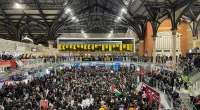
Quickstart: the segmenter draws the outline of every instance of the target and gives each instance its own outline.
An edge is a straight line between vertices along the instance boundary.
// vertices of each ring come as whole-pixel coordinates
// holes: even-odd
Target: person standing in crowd
[[[195,91],[194,87],[192,83],[190,83],[188,88],[188,92],[191,99],[191,103],[193,104],[195,95]]]
[[[184,86],[187,91],[188,89],[188,85],[187,85],[189,81],[189,78],[186,74],[184,77]]]
[[[137,104],[137,108],[140,108],[146,110],[145,107],[149,102],[149,97],[145,94],[147,93],[140,91],[138,95],[133,86],[135,83],[135,74],[130,74],[130,69],[125,67],[121,67],[116,71],[112,73],[110,69],[103,67],[88,67],[84,69],[78,68],[70,68],[70,72],[67,67],[66,70],[58,74],[46,75],[37,79],[31,80],[26,83],[25,82],[11,85],[6,83],[3,87],[2,96],[0,93],[0,104],[2,101],[2,106],[7,110],[12,110],[12,108],[16,108],[20,110],[22,109],[29,110],[27,109],[34,110],[69,110],[73,109],[84,110],[108,110],[108,107],[114,110],[119,110],[119,108],[126,110],[132,107],[130,105]],[[44,102],[48,101],[47,106]],[[76,79],[74,77],[76,71]],[[111,87],[115,87],[113,91]],[[84,75],[82,73],[88,73]]]

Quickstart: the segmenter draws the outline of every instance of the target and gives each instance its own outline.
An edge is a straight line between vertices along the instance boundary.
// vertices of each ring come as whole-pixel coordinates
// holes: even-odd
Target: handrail
[[[176,101],[173,99],[169,92],[166,93],[164,89],[164,93],[168,98],[168,100],[170,101],[170,105],[172,102],[173,104],[174,105]],[[160,81],[152,77],[156,82],[160,82],[161,86],[163,86],[164,88],[165,85],[163,81]],[[179,107],[181,107],[180,103],[178,106]],[[159,87],[158,89],[160,89]],[[162,92],[162,91],[161,90],[161,92]],[[168,93],[168,94],[167,95],[167,93]],[[169,103],[169,102],[168,101],[168,103]],[[173,107],[174,107],[174,106],[173,105]]]
[[[175,88],[176,90],[180,91],[181,87],[176,81],[175,84],[176,85]],[[180,96],[179,97],[185,106],[189,110],[189,109],[186,103]],[[177,87],[177,86],[179,86]],[[177,88],[179,88],[177,89]]]
[[[163,82],[156,79],[152,77],[150,77],[152,81],[153,78],[152,85],[150,84],[145,83],[147,82],[143,82],[151,87],[155,87],[155,88],[160,90],[162,93],[161,87],[160,89],[159,84],[160,86],[165,87],[165,84]],[[173,106],[176,101],[174,100],[173,99],[171,95],[167,94],[169,92],[166,93],[165,89],[163,93],[167,96],[168,102],[169,100],[168,104],[171,105],[172,102],[173,104]],[[178,106],[178,107],[182,107],[180,103]],[[181,100],[183,103],[182,99]],[[146,77],[142,77],[144,78]],[[159,85],[157,85],[158,83]],[[145,79],[143,79],[143,80],[144,80]],[[156,84],[156,85],[155,86],[155,84]],[[170,103],[169,104],[169,102],[170,102]],[[184,104],[185,106],[185,103]]]

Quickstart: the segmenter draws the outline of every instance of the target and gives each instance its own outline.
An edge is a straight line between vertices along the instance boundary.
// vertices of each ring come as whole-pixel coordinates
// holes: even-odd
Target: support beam
[[[67,4],[66,2],[64,7],[65,8],[63,8],[57,17],[53,22],[51,26],[47,31],[48,33],[48,37],[47,35],[48,39],[53,40],[55,36],[56,32],[57,33],[61,26],[60,27],[60,23],[58,23],[59,19],[62,17],[66,10],[66,9],[73,0],[68,0]],[[65,24],[63,23],[65,23],[67,19],[64,20],[63,19],[61,23]]]
[[[172,52],[172,61],[173,63],[172,68],[175,72],[176,70],[176,31],[178,30],[172,30],[172,41],[173,45]]]
[[[41,4],[40,5],[39,0],[34,0],[34,4],[35,3],[37,7],[41,17],[43,18],[46,28],[49,28],[49,25],[46,19],[42,10],[40,6]]]
[[[197,37],[193,37],[193,48],[194,50],[197,46],[196,41],[197,43]]]
[[[49,40],[48,42],[50,54],[50,56],[53,56],[53,45],[54,41]]]
[[[20,36],[19,35],[19,29],[17,28],[16,27],[14,24],[5,13],[2,8],[2,4],[0,7],[0,12],[3,16],[5,19],[6,17],[6,19],[9,23],[11,26],[12,31],[14,34],[14,39],[12,40],[19,41]]]
[[[19,26],[20,24],[25,16],[26,15],[22,15],[19,21],[16,26],[20,27]]]
[[[173,9],[171,10],[172,12],[171,11],[172,25],[172,30],[173,30],[177,29],[177,25],[178,25],[180,19],[184,13],[186,13],[197,0],[183,0],[183,1],[175,5]]]
[[[189,22],[190,28],[191,28],[193,37],[197,37],[198,35],[198,27],[200,23],[200,15],[196,20],[192,20]]]
[[[155,72],[156,70],[156,36],[152,36],[153,38],[153,68]]]

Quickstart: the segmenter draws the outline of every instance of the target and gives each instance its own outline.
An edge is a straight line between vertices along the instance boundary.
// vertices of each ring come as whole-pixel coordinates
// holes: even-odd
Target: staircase
[[[193,106],[190,102],[190,96],[189,98],[188,93],[179,93],[179,95],[182,100],[182,109],[184,110],[184,108],[189,110],[193,110]]]
[[[199,69],[198,71],[195,67],[192,71],[193,72],[190,72],[188,76],[189,76],[190,80],[190,81],[194,81],[199,79],[200,77],[199,78],[200,74]]]
[[[189,80],[194,84],[195,84],[196,89],[195,94],[195,95],[199,95],[200,93],[200,74],[199,70],[195,69],[193,69],[193,70],[189,75]]]

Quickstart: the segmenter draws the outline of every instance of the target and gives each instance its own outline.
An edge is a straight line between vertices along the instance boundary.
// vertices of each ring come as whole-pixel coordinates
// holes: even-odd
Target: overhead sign
[[[60,44],[58,45],[58,49],[59,51],[70,52],[68,51],[73,52],[78,52],[82,51],[87,52],[105,51],[113,52],[114,51],[133,51],[133,44]]]

